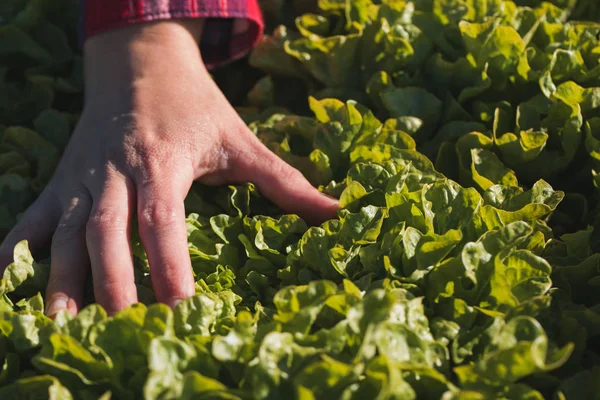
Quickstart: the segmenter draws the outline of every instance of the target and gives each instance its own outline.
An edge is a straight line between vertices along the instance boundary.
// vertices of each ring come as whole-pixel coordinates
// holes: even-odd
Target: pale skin
[[[27,239],[33,252],[51,244],[51,269],[46,295],[46,313],[52,317],[64,309],[75,315],[82,306],[84,282],[89,269],[92,274],[95,299],[111,314],[137,302],[132,252],[129,240],[133,217],[137,218],[139,234],[148,256],[156,299],[171,306],[194,294],[194,282],[187,244],[184,199],[194,179],[208,185],[254,182],[261,192],[285,212],[296,213],[314,224],[335,217],[339,202],[320,193],[297,171],[268,150],[247,128],[212,80],[202,61],[198,46],[203,20],[172,20],[139,24],[113,30],[91,37],[84,44],[86,92],[84,110],[52,180],[0,246],[0,270],[12,261],[12,249],[20,240]]]

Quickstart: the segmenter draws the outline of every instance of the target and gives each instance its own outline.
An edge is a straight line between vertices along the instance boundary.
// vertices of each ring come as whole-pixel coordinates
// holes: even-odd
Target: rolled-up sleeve
[[[204,28],[200,46],[204,62],[209,68],[217,66],[241,57],[249,52],[263,33],[263,21],[257,0],[81,0],[82,6],[81,34],[83,40],[100,32],[119,27],[140,22],[184,18],[205,18]]]

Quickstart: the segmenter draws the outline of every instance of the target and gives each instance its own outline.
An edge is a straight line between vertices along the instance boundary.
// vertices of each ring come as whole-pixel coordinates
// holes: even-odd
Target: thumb
[[[299,171],[288,164],[272,152],[255,137],[251,145],[247,147],[249,151],[238,153],[238,159],[234,161],[236,168],[234,168],[236,181],[247,181],[256,184],[263,195],[273,202],[285,212],[297,214],[306,221],[312,224],[318,224],[326,220],[336,218],[339,207],[339,201],[320,192],[310,184],[306,178]]]

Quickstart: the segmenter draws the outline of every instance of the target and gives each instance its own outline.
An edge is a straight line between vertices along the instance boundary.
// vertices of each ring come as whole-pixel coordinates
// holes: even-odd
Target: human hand
[[[82,306],[84,281],[90,264],[96,301],[112,313],[137,302],[132,253],[129,237],[132,217],[137,213],[140,238],[148,256],[156,299],[172,306],[182,299],[194,294],[194,283],[188,250],[183,201],[194,179],[210,186],[250,181],[255,183],[263,194],[286,212],[296,213],[313,223],[335,217],[338,203],[320,193],[297,171],[268,150],[245,125],[211,79],[202,62],[196,41],[202,30],[200,19],[137,24],[95,36],[86,41],[84,50],[86,86],[85,108],[52,180],[0,246],[0,270],[11,262],[14,245],[22,239],[28,239],[32,252],[51,243],[51,270],[46,294],[47,314],[52,316],[64,308],[75,314]]]

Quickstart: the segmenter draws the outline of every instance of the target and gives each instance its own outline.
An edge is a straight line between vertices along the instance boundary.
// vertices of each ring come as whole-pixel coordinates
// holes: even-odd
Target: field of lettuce
[[[234,187],[193,187],[186,201],[189,248],[197,284],[197,295],[171,309],[154,301],[145,252],[134,235],[138,292],[141,303],[110,318],[93,300],[90,282],[87,307],[75,318],[63,312],[53,321],[45,316],[43,296],[49,269],[48,255],[32,258],[25,241],[20,243],[0,283],[0,399],[402,399],[600,399],[600,22],[600,3],[596,0],[262,0],[268,33],[250,56],[213,74],[249,126],[275,153],[300,170],[317,187],[342,201],[338,219],[311,227],[295,215],[283,215],[250,184]],[[0,240],[48,182],[82,108],[82,60],[77,41],[78,14],[75,0],[0,0]]]

